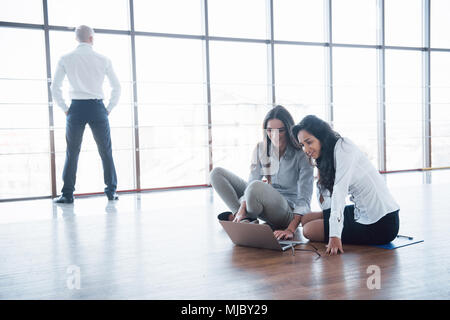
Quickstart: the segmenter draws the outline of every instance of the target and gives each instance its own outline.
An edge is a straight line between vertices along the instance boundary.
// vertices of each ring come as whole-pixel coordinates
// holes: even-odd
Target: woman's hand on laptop
[[[235,215],[233,222],[239,222],[244,219],[247,218],[246,213],[247,213],[246,208],[246,201],[243,201],[241,204],[239,209]]]
[[[287,229],[285,230],[278,230],[274,231],[274,236],[275,236],[277,240],[288,240],[293,239],[294,235],[294,234],[291,230]]]
[[[240,211],[239,210],[236,214],[234,219],[233,222],[239,222],[244,219],[247,218],[245,211],[244,212]]]

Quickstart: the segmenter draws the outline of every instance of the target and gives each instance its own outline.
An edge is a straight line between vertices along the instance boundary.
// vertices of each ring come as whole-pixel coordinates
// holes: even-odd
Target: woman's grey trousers
[[[239,209],[242,201],[246,201],[247,216],[251,218],[258,218],[265,221],[274,229],[286,229],[294,216],[293,211],[285,198],[274,188],[270,184],[257,180],[248,183],[233,173],[221,167],[215,167],[210,174],[210,179],[212,186],[234,215]]]

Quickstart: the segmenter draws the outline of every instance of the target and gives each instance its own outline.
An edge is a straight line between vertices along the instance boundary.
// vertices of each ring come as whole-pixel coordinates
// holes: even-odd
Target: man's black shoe
[[[119,198],[117,193],[109,194],[110,193],[106,194],[109,201],[110,200],[118,200]]]
[[[53,199],[54,203],[61,203],[70,204],[74,202],[74,198],[72,197],[67,197],[63,195],[58,198]]]

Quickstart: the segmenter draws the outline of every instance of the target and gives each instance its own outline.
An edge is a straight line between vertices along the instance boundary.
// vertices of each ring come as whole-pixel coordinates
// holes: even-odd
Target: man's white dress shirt
[[[110,59],[94,51],[91,44],[81,42],[75,50],[61,57],[58,63],[51,87],[53,97],[55,102],[62,108],[65,113],[69,108],[64,100],[61,87],[65,76],[67,75],[70,86],[69,94],[71,99],[104,99],[103,88],[102,90],[105,75],[109,80],[112,90],[108,106],[106,108],[109,113],[117,105],[120,95],[121,87],[117,77],[114,72]]]

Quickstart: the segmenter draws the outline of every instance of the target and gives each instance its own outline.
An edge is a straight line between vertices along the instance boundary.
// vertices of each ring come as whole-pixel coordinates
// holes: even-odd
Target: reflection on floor
[[[0,299],[450,299],[450,245],[448,241],[450,169],[425,173],[413,172],[386,175],[386,180],[401,208],[401,234],[425,238],[423,243],[394,250],[360,246],[344,246],[345,255],[317,258],[314,254],[307,252],[279,252],[233,246],[216,219],[217,213],[227,209],[211,188],[129,194],[121,194],[119,201],[109,203],[105,197],[76,198],[74,205],[55,205],[49,200],[40,200],[0,203]],[[372,266],[380,267],[380,289],[369,289]],[[322,254],[325,250],[325,244],[315,244]],[[314,200],[312,208],[318,208]]]

